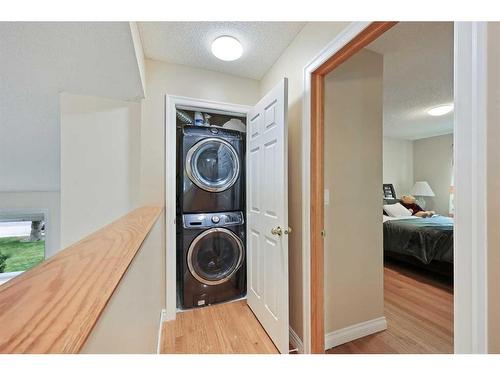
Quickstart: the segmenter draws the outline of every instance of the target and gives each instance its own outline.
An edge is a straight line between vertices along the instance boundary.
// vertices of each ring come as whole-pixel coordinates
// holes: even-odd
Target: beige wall
[[[383,183],[391,183],[393,184],[398,197],[405,194],[409,194],[409,192],[414,183],[413,160],[413,141],[409,140],[385,137],[383,139]]]
[[[278,83],[283,77],[287,77],[289,81],[288,104],[288,150],[289,160],[288,164],[289,176],[289,224],[293,231],[290,236],[289,247],[289,272],[290,278],[289,288],[290,324],[299,337],[303,338],[302,269],[302,238],[301,234],[302,220],[302,210],[301,143],[302,104],[304,91],[303,78],[304,67],[350,23],[347,22],[313,22],[306,25],[262,79],[260,83],[260,96],[262,96]]]
[[[500,267],[500,232],[498,228],[500,221],[500,201],[499,197],[500,187],[500,83],[500,44],[500,22],[488,23],[488,63],[487,79],[488,83],[487,116],[487,198],[488,266],[488,327],[489,353],[500,353],[500,275],[499,271]]]
[[[121,354],[156,353],[161,312],[165,307],[165,256],[164,215],[162,214],[151,230],[109,301],[92,331],[81,352],[89,354]]]
[[[165,95],[172,95],[182,96],[236,104],[253,105],[258,101],[258,81],[201,69],[150,60],[146,60],[146,80],[147,94],[142,103],[141,152],[141,193],[140,201],[142,205],[164,205],[165,198]],[[176,168],[175,160],[170,160],[166,162],[168,168]],[[173,185],[176,181],[170,181]]]
[[[383,56],[364,49],[325,77],[325,189],[330,189],[330,203],[325,206],[325,332],[328,333],[355,324],[382,317],[384,313],[383,306],[383,245],[381,215],[382,154],[382,119],[383,101],[382,86]]]
[[[64,247],[79,240],[105,225],[126,214],[137,206],[139,192],[140,120],[141,112],[139,103],[127,102],[95,97],[61,94],[60,98],[61,146],[61,246]]]
[[[425,209],[433,210],[442,215],[449,215],[449,196],[453,166],[453,134],[439,136],[421,139],[414,141],[414,154],[413,158],[414,166],[414,181],[427,181],[435,193],[435,197],[425,197],[426,205]]]
[[[141,204],[163,204],[165,197],[165,99],[165,95],[175,95],[237,104],[252,105],[258,101],[259,95],[258,81],[201,69],[150,60],[146,60],[146,81],[147,93],[146,98],[143,102],[143,112],[141,134]],[[171,160],[170,166],[175,169],[175,161]]]

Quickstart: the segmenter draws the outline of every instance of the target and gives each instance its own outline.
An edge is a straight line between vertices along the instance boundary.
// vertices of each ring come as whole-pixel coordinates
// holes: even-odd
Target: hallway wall
[[[498,146],[500,142],[500,69],[500,45],[498,41],[500,37],[500,22],[490,22],[487,29],[488,37],[488,65],[487,78],[488,84],[487,95],[487,208],[488,274],[488,348],[490,353],[500,353],[500,311],[500,276],[500,234],[498,227],[500,220],[500,201],[497,196],[500,189],[500,150]]]
[[[133,210],[138,205],[139,191],[140,143],[141,107],[140,103],[121,101],[88,96],[60,94],[61,126],[61,165],[60,169],[61,181],[61,244],[63,248],[81,239]]]
[[[300,338],[303,339],[303,312],[302,235],[301,231],[302,223],[302,139],[301,134],[304,87],[304,67],[347,26],[350,22],[311,22],[306,25],[262,79],[260,83],[260,97],[271,89],[284,77],[288,77],[288,151],[289,159],[288,163],[289,181],[288,189],[289,205],[289,224],[293,231],[290,236],[289,245],[289,291],[290,325]]]
[[[212,71],[156,61],[146,59],[146,80],[147,94],[142,103],[141,150],[141,194],[140,201],[142,205],[154,204],[164,204],[165,196],[165,95],[171,95],[183,96],[214,101],[218,101],[236,104],[251,105],[255,104],[259,97],[259,85],[257,80],[242,78]],[[175,161],[170,161],[167,166],[175,169]]]
[[[330,202],[324,208],[326,237],[324,241],[325,261],[325,330],[326,334],[357,324],[384,317],[383,248],[381,214],[382,158],[383,96],[382,87],[383,59],[382,55],[363,49],[325,77],[324,151],[324,185],[330,192]]]

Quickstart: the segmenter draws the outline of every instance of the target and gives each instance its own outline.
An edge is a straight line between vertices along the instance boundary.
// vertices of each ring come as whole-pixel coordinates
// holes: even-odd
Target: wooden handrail
[[[82,347],[103,310],[162,211],[162,207],[144,207],[135,210],[78,242],[61,251],[51,258],[30,270],[0,286],[0,353],[78,353]]]

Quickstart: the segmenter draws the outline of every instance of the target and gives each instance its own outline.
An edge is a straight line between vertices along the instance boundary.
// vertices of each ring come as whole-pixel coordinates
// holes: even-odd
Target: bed
[[[403,217],[391,217],[384,215],[383,220],[384,257],[410,263],[442,274],[451,275],[453,268],[453,219],[448,217],[437,215],[427,218],[421,218],[413,216]]]

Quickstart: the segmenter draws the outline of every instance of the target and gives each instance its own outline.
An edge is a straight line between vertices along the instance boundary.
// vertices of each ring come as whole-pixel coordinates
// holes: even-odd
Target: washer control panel
[[[182,216],[183,224],[183,228],[204,228],[224,226],[240,225],[244,223],[244,219],[243,212],[239,211],[237,212],[209,213],[191,214],[186,214]]]

